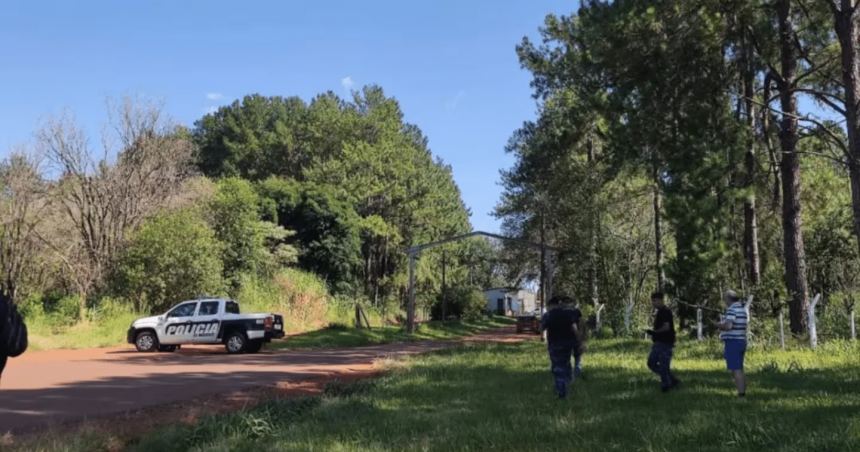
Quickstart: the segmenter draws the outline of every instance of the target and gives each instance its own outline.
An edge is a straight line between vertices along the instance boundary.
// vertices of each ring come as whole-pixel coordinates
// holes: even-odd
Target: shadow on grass
[[[459,321],[447,322],[433,321],[417,324],[415,334],[407,334],[404,326],[384,326],[369,328],[325,328],[291,336],[282,341],[276,341],[270,344],[269,348],[276,349],[351,347],[400,342],[411,342],[425,340],[435,340],[454,339],[483,332],[489,329],[502,327],[515,324],[515,320],[501,317],[494,318],[476,322],[463,322]]]
[[[192,427],[152,433],[139,444],[139,450],[185,451],[196,447],[215,446],[225,449],[258,447],[275,450],[648,450],[709,451],[724,450],[860,450],[857,432],[860,388],[844,381],[858,368],[847,364],[812,372],[750,372],[750,391],[746,398],[737,398],[729,372],[682,367],[677,373],[685,382],[680,390],[660,393],[657,377],[642,364],[636,368],[608,364],[599,353],[585,363],[586,380],[576,380],[567,399],[561,401],[553,395],[548,363],[542,345],[530,343],[449,348],[415,359],[409,367],[380,379],[372,390],[347,397],[323,397],[306,415],[278,417],[259,411],[247,413],[264,433],[237,433],[227,427],[241,422],[236,416],[211,418],[213,424],[223,423],[226,434],[198,435]],[[171,440],[190,437],[200,438],[192,442]],[[292,401],[274,402],[290,407]]]

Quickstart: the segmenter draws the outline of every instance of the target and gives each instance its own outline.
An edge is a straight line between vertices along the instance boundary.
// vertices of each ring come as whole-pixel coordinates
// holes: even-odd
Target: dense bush
[[[473,320],[482,317],[487,304],[487,299],[483,292],[477,289],[469,287],[454,287],[447,290],[447,308],[445,314],[446,316],[469,320]],[[442,294],[438,294],[436,302],[431,306],[431,317],[434,321],[442,319]]]
[[[178,211],[159,215],[145,222],[131,238],[130,243],[120,254],[111,283],[115,293],[133,302],[137,311],[161,312],[175,303],[202,295],[219,295],[224,291],[221,276],[222,267],[220,256],[222,249],[213,232],[203,220],[190,211]]]

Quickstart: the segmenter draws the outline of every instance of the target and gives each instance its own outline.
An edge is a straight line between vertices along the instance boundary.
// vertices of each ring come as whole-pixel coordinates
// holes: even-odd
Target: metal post
[[[781,349],[785,351],[785,345],[784,324],[784,317],[782,309],[780,308],[779,315],[780,335]]]
[[[414,331],[414,318],[415,296],[415,275],[414,277],[415,269],[415,253],[410,251],[409,256],[409,301],[407,309],[407,333],[412,334]]]
[[[442,256],[442,322],[446,322],[446,314],[447,302],[446,291],[446,254],[443,249]]]
[[[815,309],[819,301],[821,294],[817,294],[809,305],[808,308],[808,327],[810,342],[810,347],[813,349],[817,348],[818,340],[817,336],[816,319]]]
[[[697,328],[697,338],[700,342],[701,341],[703,340],[702,323],[702,309],[698,308],[696,312]]]
[[[553,292],[553,261],[551,252],[546,252],[546,266],[547,270],[546,281],[546,299],[548,300],[552,298]]]

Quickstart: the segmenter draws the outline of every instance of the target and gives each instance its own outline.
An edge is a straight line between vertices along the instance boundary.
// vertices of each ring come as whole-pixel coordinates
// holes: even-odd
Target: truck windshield
[[[240,314],[239,306],[236,302],[232,301],[227,301],[226,304],[225,309],[225,313]]]

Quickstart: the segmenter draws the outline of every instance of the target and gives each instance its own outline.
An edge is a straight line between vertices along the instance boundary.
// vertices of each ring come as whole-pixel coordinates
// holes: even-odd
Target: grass
[[[402,342],[426,340],[444,340],[461,338],[482,332],[486,330],[516,323],[515,319],[503,317],[493,317],[471,322],[461,321],[445,322],[433,321],[417,324],[415,334],[411,335],[406,334],[404,326],[375,326],[369,330],[365,328],[356,328],[341,324],[333,324],[326,328],[288,337],[282,341],[276,341],[267,345],[268,349],[328,348],[335,347],[350,347]]]
[[[661,394],[658,381],[645,365],[649,344],[643,340],[614,339],[593,341],[584,359],[584,380],[576,380],[566,401],[554,397],[544,344],[534,341],[511,345],[480,345],[462,346],[391,362],[384,376],[376,381],[330,386],[324,395],[273,401],[244,412],[206,418],[195,426],[173,426],[153,432],[126,448],[133,451],[357,451],[522,451],[843,451],[860,450],[860,388],[858,382],[857,345],[843,342],[826,344],[818,351],[763,352],[752,348],[747,354],[748,396],[743,399],[737,397],[729,374],[720,358],[719,342],[680,341],[672,367],[684,382],[682,390]],[[112,443],[110,438],[91,431],[65,440],[45,435],[20,450],[104,450]]]
[[[343,347],[360,346],[419,340],[443,340],[461,338],[493,328],[515,323],[514,319],[496,317],[472,322],[428,322],[416,325],[416,334],[408,336],[402,326],[375,326],[370,330],[363,328],[359,329],[335,323],[326,328],[302,333],[266,345],[266,349],[290,349]],[[69,325],[45,321],[27,321],[30,344],[28,350],[82,349],[87,348],[127,346],[126,333],[131,322],[142,315],[122,314],[97,321],[88,320]]]

